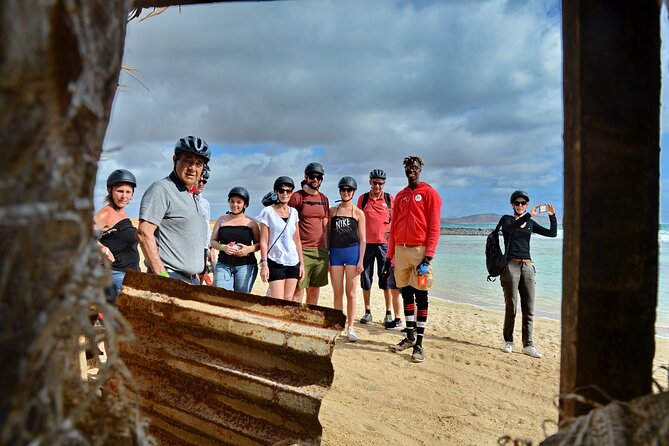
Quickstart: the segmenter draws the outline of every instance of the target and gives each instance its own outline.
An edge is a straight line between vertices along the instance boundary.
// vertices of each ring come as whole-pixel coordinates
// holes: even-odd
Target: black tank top
[[[358,228],[358,222],[355,218],[346,216],[339,216],[337,215],[339,208],[338,206],[335,216],[332,219],[331,226],[330,243],[330,247],[339,248],[348,247],[359,243]],[[353,210],[351,210],[351,214],[353,214]]]
[[[128,269],[139,271],[139,255],[137,247],[136,229],[132,224],[128,217],[116,223],[113,227],[101,234],[99,241],[111,251],[114,256],[115,260],[112,265],[112,269],[117,270],[124,271]]]
[[[221,244],[226,245],[232,242],[248,245],[254,245],[253,232],[251,228],[247,226],[220,226],[218,232],[218,239]],[[231,265],[244,265],[256,263],[256,258],[254,253],[251,253],[246,256],[242,257],[227,254],[222,251],[219,251],[218,261],[224,264]]]

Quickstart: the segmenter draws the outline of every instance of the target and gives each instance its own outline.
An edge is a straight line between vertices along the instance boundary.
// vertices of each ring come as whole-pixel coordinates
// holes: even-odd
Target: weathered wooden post
[[[600,402],[609,402],[592,387],[597,387],[614,399],[628,400],[651,391],[655,312],[657,299],[658,243],[660,100],[660,4],[655,0],[633,2],[600,0],[565,0],[563,4],[565,189],[561,377],[561,392],[566,393],[585,386],[590,386],[579,393]],[[570,417],[586,413],[591,408],[581,404],[562,400],[562,417]]]

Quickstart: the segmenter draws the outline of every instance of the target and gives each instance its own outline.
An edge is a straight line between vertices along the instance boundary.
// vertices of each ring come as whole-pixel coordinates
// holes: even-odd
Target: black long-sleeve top
[[[530,251],[530,238],[533,233],[548,237],[557,237],[557,219],[555,215],[549,215],[550,224],[550,228],[545,228],[532,219],[529,212],[517,219],[510,215],[504,215],[500,220],[504,242],[507,247],[505,251],[508,259],[516,259],[531,260]]]

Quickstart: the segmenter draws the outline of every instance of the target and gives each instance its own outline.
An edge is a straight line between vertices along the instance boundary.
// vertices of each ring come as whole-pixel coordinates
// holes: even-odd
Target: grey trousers
[[[503,289],[505,301],[505,315],[504,320],[503,335],[505,342],[513,342],[513,335],[519,296],[522,315],[522,334],[523,348],[532,345],[534,303],[535,297],[536,269],[532,263],[526,263],[509,261],[507,266],[501,275],[500,282]]]

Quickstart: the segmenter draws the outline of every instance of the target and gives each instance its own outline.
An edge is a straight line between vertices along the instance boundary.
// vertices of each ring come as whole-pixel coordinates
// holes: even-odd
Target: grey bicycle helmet
[[[511,194],[510,201],[512,203],[514,202],[516,198],[521,197],[525,198],[529,203],[529,200],[530,202],[528,193],[522,190],[516,190]]]
[[[209,148],[207,143],[202,139],[198,137],[192,136],[188,136],[180,139],[176,144],[174,150],[175,153],[180,152],[190,153],[201,157],[205,159],[205,164],[209,163],[211,156],[211,152]]]
[[[356,181],[353,177],[349,176],[344,176],[339,180],[338,184],[338,188],[345,187],[350,187],[354,189],[355,190],[357,190],[358,186]]]
[[[293,189],[295,189],[295,185],[293,180],[290,177],[286,176],[280,176],[275,180],[273,188],[274,191],[278,190],[278,188],[282,185],[287,185],[291,187]]]
[[[375,169],[370,172],[369,177],[371,179],[381,179],[385,180],[386,178],[386,172],[381,169]]]
[[[108,177],[107,182],[107,188],[110,188],[119,183],[126,183],[131,184],[133,188],[136,188],[136,184],[137,184],[135,176],[129,171],[124,169],[117,169],[111,173]]]
[[[248,206],[250,201],[250,197],[248,192],[246,188],[237,186],[238,187],[234,187],[229,191],[228,198],[229,199],[233,196],[237,196],[241,197],[244,201],[246,206]]]
[[[320,163],[316,162],[311,162],[305,167],[304,174],[307,175],[310,173],[318,173],[322,175],[326,174],[323,167]]]

